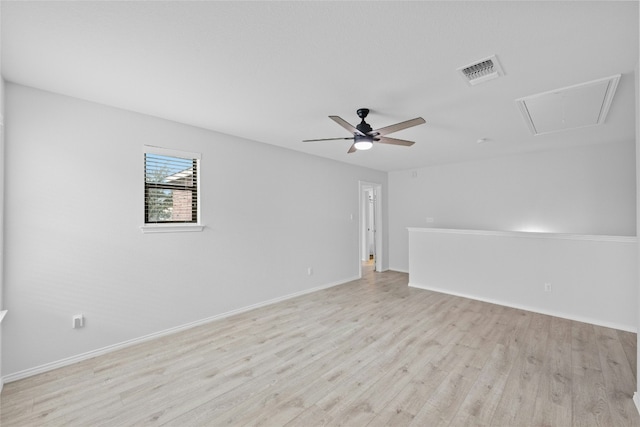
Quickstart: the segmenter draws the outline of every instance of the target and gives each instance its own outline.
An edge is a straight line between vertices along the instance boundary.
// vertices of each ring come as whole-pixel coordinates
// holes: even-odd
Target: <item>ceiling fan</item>
[[[361,108],[357,110],[357,115],[361,118],[361,122],[355,127],[350,124],[338,116],[330,116],[328,117],[353,134],[352,137],[303,140],[303,142],[314,142],[336,140],[352,140],[354,141],[347,153],[352,153],[358,150],[367,150],[371,148],[374,142],[396,145],[407,146],[411,146],[415,142],[387,137],[388,134],[425,123],[424,119],[420,117],[378,129],[374,130],[365,120],[370,110],[366,108]]]

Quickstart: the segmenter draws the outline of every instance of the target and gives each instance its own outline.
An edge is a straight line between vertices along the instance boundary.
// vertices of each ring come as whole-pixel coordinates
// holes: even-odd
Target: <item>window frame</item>
[[[143,145],[143,166],[142,171],[143,193],[142,197],[143,213],[143,225],[139,227],[143,233],[172,232],[193,232],[202,231],[204,226],[201,222],[201,208],[202,204],[201,187],[201,154],[197,153],[154,146],[147,145]],[[153,154],[184,159],[192,159],[196,166],[196,186],[195,190],[196,196],[196,217],[195,222],[171,222],[147,223],[147,204],[146,199],[147,195],[146,170],[146,154]],[[169,185],[153,185],[153,188],[162,188],[175,189]]]

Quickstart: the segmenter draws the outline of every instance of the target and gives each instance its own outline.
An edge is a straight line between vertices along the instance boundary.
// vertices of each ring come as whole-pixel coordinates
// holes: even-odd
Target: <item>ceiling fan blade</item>
[[[382,137],[376,142],[381,143],[405,146],[411,146],[416,143],[414,141],[410,141],[393,138],[387,137]]]
[[[316,139],[304,140],[301,142],[318,142],[323,141],[342,140],[352,140],[355,138],[351,137],[341,137],[339,138],[332,138]]]
[[[373,131],[374,135],[376,133],[381,136],[383,136],[395,132],[411,127],[426,123],[424,119],[420,117],[413,119],[378,129]]]
[[[358,150],[355,147],[355,142],[354,145],[353,143],[347,152],[348,153],[352,153]]]
[[[358,130],[358,129],[347,122],[343,119],[338,116],[329,116],[330,120],[331,119],[339,125],[353,134],[364,135],[363,133]]]

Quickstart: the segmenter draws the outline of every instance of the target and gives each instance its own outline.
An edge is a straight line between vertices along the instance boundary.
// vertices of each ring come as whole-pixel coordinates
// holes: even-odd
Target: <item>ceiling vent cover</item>
[[[456,69],[458,71],[469,85],[474,85],[494,79],[504,75],[504,73],[495,54],[486,58],[485,58],[463,67]]]
[[[516,103],[529,129],[533,135],[540,135],[555,132],[597,125],[604,123],[616,90],[621,74],[583,83],[517,99]]]

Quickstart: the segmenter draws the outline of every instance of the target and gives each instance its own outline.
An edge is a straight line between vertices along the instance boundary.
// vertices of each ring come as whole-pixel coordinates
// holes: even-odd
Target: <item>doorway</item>
[[[362,271],[363,265],[371,265],[376,272],[382,272],[382,222],[381,211],[382,203],[381,199],[382,193],[382,184],[359,181],[360,226],[359,239],[359,265],[360,277],[362,277]]]

